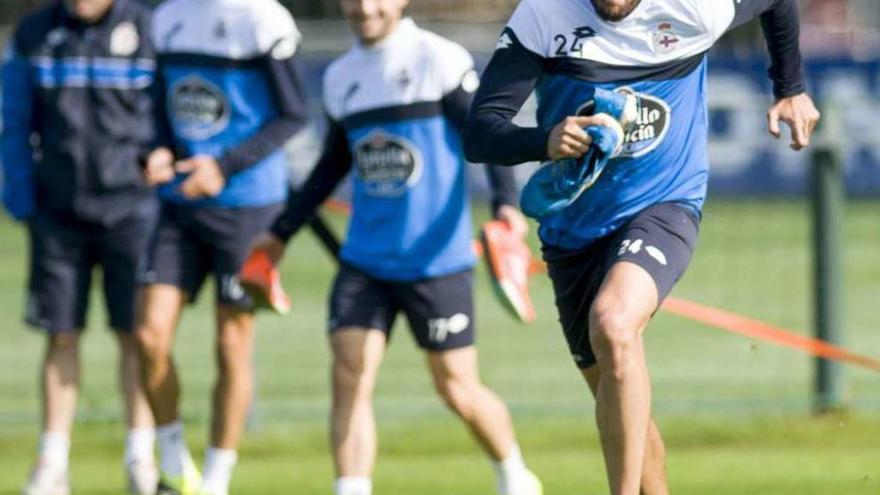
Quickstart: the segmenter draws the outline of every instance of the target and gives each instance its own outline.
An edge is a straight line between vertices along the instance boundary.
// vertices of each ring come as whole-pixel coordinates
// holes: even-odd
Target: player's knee
[[[161,360],[170,354],[170,344],[162,329],[157,326],[147,323],[141,325],[134,334],[134,339],[142,365],[148,368],[151,364]]]
[[[364,387],[370,388],[370,371],[366,361],[363,356],[359,355],[345,353],[340,355],[334,356],[333,365],[333,374],[334,384],[339,388],[352,390]]]
[[[239,373],[246,373],[250,368],[250,343],[248,338],[235,332],[223,332],[217,337],[216,346],[216,357],[221,370],[235,370]]]
[[[447,378],[435,381],[435,388],[438,394],[449,409],[462,418],[469,418],[472,414],[474,403],[474,395],[473,390],[476,385],[462,382],[453,378]]]
[[[633,322],[633,318],[618,306],[610,305],[595,305],[591,311],[589,332],[590,342],[597,359],[599,366],[616,375],[624,371],[632,364],[641,339],[638,325]]]
[[[75,332],[63,332],[50,335],[48,341],[48,352],[55,354],[59,354],[74,355],[78,353],[79,343],[79,335]]]

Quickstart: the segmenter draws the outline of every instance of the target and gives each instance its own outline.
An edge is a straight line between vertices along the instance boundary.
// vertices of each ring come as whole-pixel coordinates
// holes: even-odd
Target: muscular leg
[[[640,495],[669,495],[666,475],[665,460],[666,455],[663,440],[653,418],[649,425],[646,447],[645,458],[642,475]],[[596,396],[601,372],[598,365],[581,371],[595,397]]]
[[[639,493],[646,456],[646,444],[650,424],[651,390],[642,335],[657,305],[657,289],[650,275],[639,266],[625,261],[614,265],[604,280],[590,312],[589,331],[591,345],[595,353],[600,374],[596,390],[596,416],[612,495],[635,495]]]
[[[334,331],[331,337],[333,356],[332,374],[333,388],[331,419],[331,437],[337,477],[369,478],[375,465],[377,446],[376,429],[372,398],[377,374],[385,351],[386,337],[382,331],[359,328],[345,328]]]
[[[505,459],[516,444],[511,418],[507,408],[497,395],[481,383],[478,372],[476,348],[471,346],[449,351],[428,353],[427,357],[435,388],[448,407],[465,422],[481,446],[493,460],[498,461]]]
[[[211,437],[211,445],[216,448],[234,450],[238,447],[253,396],[253,372],[252,359],[254,343],[254,323],[252,314],[227,305],[217,305],[217,329],[216,356],[218,368],[218,376],[213,395],[213,413]]]
[[[156,425],[162,427],[178,421],[178,408],[180,388],[175,366],[171,354],[175,330],[186,295],[179,288],[167,285],[152,285],[144,288],[139,295],[138,313],[135,337],[140,355],[141,375],[146,396],[154,416]]]

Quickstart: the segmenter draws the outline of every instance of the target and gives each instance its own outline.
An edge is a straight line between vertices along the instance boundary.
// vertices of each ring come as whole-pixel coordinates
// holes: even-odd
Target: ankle
[[[213,447],[209,447],[205,452],[204,475],[204,483],[206,487],[210,487],[215,491],[223,492],[228,491],[228,487],[235,466],[238,458],[236,450],[230,449],[221,449]],[[223,490],[218,490],[218,488],[223,488]]]
[[[189,455],[185,443],[183,424],[179,420],[169,424],[157,427],[156,432],[160,455],[160,466],[163,472],[172,476],[180,476],[183,472],[183,459]]]
[[[154,458],[154,447],[156,440],[156,429],[149,427],[144,428],[135,428],[129,429],[126,436],[124,461],[126,465],[136,462],[152,462]]]
[[[39,442],[38,455],[39,462],[54,469],[67,471],[69,464],[70,440],[70,435],[66,433],[50,431],[46,431],[41,434]]]

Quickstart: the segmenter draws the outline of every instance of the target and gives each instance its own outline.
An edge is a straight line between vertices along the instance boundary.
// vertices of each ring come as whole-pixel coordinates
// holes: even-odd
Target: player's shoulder
[[[417,54],[418,60],[416,66],[425,68],[427,80],[426,87],[432,87],[437,85],[441,94],[445,94],[459,87],[466,76],[474,71],[474,61],[472,56],[466,48],[455,42],[430,31],[419,28],[416,35],[417,41]]]
[[[155,29],[160,29],[171,25],[183,16],[191,7],[189,0],[166,0],[153,10],[153,25]]]
[[[323,75],[322,82],[322,93],[325,110],[335,119],[340,118],[341,108],[335,108],[340,101],[344,98],[344,93],[349,90],[351,84],[354,84],[361,66],[359,62],[359,52],[354,47],[332,61],[328,66]]]
[[[324,73],[322,81],[325,92],[333,89],[334,83],[342,81],[349,78],[354,73],[358,71],[358,51],[352,48],[331,61]]]
[[[264,53],[272,49],[275,58],[287,58],[295,53],[301,40],[301,35],[295,22],[293,14],[284,6],[276,0],[243,0],[250,17],[252,29],[260,52]],[[282,40],[287,42],[279,44]],[[274,51],[279,51],[277,56]]]
[[[55,21],[58,4],[52,3],[32,11],[25,15],[17,24],[13,34],[11,46],[20,54],[25,55],[43,43],[47,36],[57,28]]]
[[[680,15],[685,16],[696,21],[709,33],[717,36],[724,32],[734,20],[736,5],[751,0],[670,0],[668,8],[673,10]]]
[[[461,45],[451,40],[431,31],[421,28],[417,28],[415,36],[416,42],[420,48],[419,52],[428,55],[435,61],[444,64],[449,64],[456,65],[473,63],[471,54]]]
[[[584,5],[576,3],[583,0],[522,0],[515,10],[507,24],[505,32],[514,37],[524,47],[530,51],[543,56],[547,48],[547,40],[550,32],[562,30],[561,24],[575,22],[573,19],[583,14]]]
[[[262,28],[275,28],[280,27],[288,28],[295,23],[293,15],[286,7],[276,0],[247,0],[241,3],[247,8],[255,27]]]

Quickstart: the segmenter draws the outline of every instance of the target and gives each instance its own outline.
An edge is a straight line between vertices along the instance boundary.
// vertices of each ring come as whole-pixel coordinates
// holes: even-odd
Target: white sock
[[[237,461],[237,451],[230,449],[221,449],[210,447],[206,450],[205,457],[203,484],[203,491],[208,494],[213,495],[227,495],[231,478],[234,467]]]
[[[370,478],[360,477],[338,477],[334,483],[334,491],[335,495],[372,495],[372,482]]]
[[[498,482],[498,491],[503,494],[515,487],[524,476],[527,470],[518,445],[514,444],[506,458],[500,461],[495,461],[494,466]]]
[[[183,424],[179,420],[167,425],[157,427],[156,433],[160,454],[160,468],[166,475],[173,476],[181,476],[183,473],[183,459],[189,455],[188,451],[185,444]]]
[[[152,461],[154,457],[154,446],[156,438],[156,431],[152,428],[131,428],[128,432],[126,437],[124,463],[128,465],[136,461]]]
[[[41,434],[39,442],[39,449],[38,456],[41,462],[51,467],[67,471],[69,464],[70,440],[69,434],[57,432],[46,431]]]

